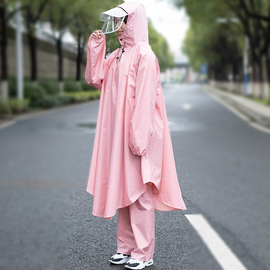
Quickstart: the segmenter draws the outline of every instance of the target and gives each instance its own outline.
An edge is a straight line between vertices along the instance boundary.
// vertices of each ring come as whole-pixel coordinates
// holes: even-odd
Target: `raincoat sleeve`
[[[87,47],[87,63],[85,73],[85,78],[87,83],[95,87],[99,90],[101,90],[104,74],[103,69],[103,67],[105,59],[106,43],[105,39],[105,35],[101,35],[100,39],[96,37],[92,34],[89,38],[89,39]]]
[[[140,60],[137,73],[136,82],[135,107],[131,120],[130,124],[129,133],[129,146],[134,155],[144,156],[146,152],[151,143],[154,127],[154,118],[156,98],[157,84],[159,75],[156,66],[156,57],[153,55],[144,55]]]

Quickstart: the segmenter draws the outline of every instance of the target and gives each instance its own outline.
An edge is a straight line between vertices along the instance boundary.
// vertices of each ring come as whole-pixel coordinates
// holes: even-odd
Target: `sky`
[[[136,0],[143,4],[146,10],[147,15],[151,20],[156,30],[165,37],[168,43],[177,63],[181,62],[182,63],[188,61],[187,57],[181,51],[181,47],[187,31],[189,26],[189,19],[186,14],[184,9],[178,9],[170,3],[170,0]],[[131,0],[125,0],[125,2],[129,2]]]

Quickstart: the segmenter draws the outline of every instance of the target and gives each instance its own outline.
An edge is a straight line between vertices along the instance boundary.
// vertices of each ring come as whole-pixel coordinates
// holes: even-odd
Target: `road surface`
[[[198,85],[176,85],[164,85],[164,94],[179,180],[184,199],[187,205],[187,211],[156,212],[156,245],[154,265],[146,269],[220,270],[249,269],[263,270],[270,269],[270,234],[269,230],[270,214],[269,206],[270,190],[270,135],[255,129],[239,118],[209,95]],[[85,191],[89,170],[99,102],[93,101],[86,103],[50,111],[44,114],[19,121],[0,130],[0,269],[6,270],[89,269],[124,269],[123,266],[113,266],[108,263],[108,259],[116,250],[117,215],[111,221],[91,216],[92,206],[92,196]],[[231,266],[226,266],[226,262],[231,262]]]

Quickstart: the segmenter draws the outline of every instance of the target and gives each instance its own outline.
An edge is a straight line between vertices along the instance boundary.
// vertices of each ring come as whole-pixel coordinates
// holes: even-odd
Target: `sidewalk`
[[[216,96],[216,97],[220,99],[229,105],[230,105],[250,119],[251,122],[255,122],[260,125],[266,128],[270,129],[270,106],[268,107],[266,106],[253,101],[243,96],[239,96],[239,95],[228,92],[223,91],[218,89],[211,86],[205,85],[204,90],[205,91]]]

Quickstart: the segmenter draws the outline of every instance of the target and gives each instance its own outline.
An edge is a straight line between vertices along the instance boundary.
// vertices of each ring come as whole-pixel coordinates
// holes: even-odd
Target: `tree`
[[[8,97],[8,69],[7,48],[7,26],[10,19],[16,14],[18,10],[14,7],[12,10],[8,9],[8,1],[6,0],[0,0],[0,17],[1,29],[0,27],[1,33],[0,31],[1,40],[0,44],[1,50],[1,85],[0,89],[1,89],[3,93],[3,97],[6,98]],[[21,6],[21,10],[25,9],[24,5],[22,8]],[[15,1],[10,1],[9,4],[11,4]]]
[[[37,53],[36,46],[36,25],[37,23],[40,19],[45,7],[48,3],[51,0],[24,0],[22,2],[25,7],[24,12],[24,17],[27,31],[27,35],[31,62],[30,77],[31,81],[36,82],[38,75]]]
[[[3,92],[2,94],[4,98],[6,98],[8,94],[7,95],[8,89],[8,76],[7,57],[7,39],[6,35],[7,35],[6,30],[7,26],[6,11],[6,1],[2,0],[1,0],[0,5],[0,9],[1,29],[1,68],[1,89]]]
[[[262,83],[264,79],[264,67],[263,63],[265,59],[265,64],[267,72],[266,77],[269,85],[270,83],[270,1],[258,0],[257,1],[251,0],[229,0],[224,2],[234,14],[240,21],[242,25],[246,35],[249,40],[252,59],[253,73],[253,79]],[[261,86],[260,97],[263,98],[263,90]],[[269,87],[269,98],[268,102],[270,105],[270,85]]]
[[[90,35],[93,31],[100,28],[102,24],[99,19],[99,14],[111,8],[124,2],[122,0],[100,1],[96,0],[92,1],[79,0],[74,6],[75,12],[76,14],[71,24],[71,30],[74,35],[77,36],[78,45],[76,62],[77,66],[76,73],[76,81],[80,81],[81,75],[81,71],[80,69],[83,56],[84,49]],[[116,34],[106,35],[107,54],[109,54],[119,46],[119,42],[118,42]]]
[[[174,64],[173,56],[171,52],[170,51],[168,44],[165,38],[160,34],[159,34],[153,26],[149,18],[148,26],[149,38],[149,43],[153,51],[157,57],[161,71],[165,71],[168,68],[172,67]]]
[[[183,7],[184,6],[191,19],[190,28],[185,39],[183,48],[185,52],[189,57],[190,63],[193,69],[199,72],[202,63],[207,63],[209,68],[209,76],[214,79],[227,80],[228,74],[232,74],[235,81],[240,77],[241,68],[243,44],[242,40],[237,37],[243,33],[242,29],[238,26],[228,24],[222,25],[217,23],[217,18],[222,17],[231,17],[231,13],[226,5],[218,4],[216,0],[203,0],[199,2],[192,0],[184,0],[182,1],[175,1],[178,7]]]
[[[185,7],[194,25],[203,22],[206,28],[213,28],[217,35],[221,33],[221,28],[215,30],[216,19],[220,17],[227,18],[237,18],[240,22],[229,27],[233,30],[230,35],[234,37],[235,42],[234,43],[240,52],[242,50],[244,37],[247,36],[250,44],[251,60],[253,69],[252,70],[252,75],[253,81],[263,82],[263,75],[265,72],[268,83],[270,83],[270,2],[263,0],[203,0],[199,1],[191,0],[172,0],[178,8]],[[192,43],[189,37],[189,45],[194,47],[202,45],[200,44]],[[212,25],[206,23],[208,19],[212,20]],[[229,60],[232,60],[233,55],[231,55]],[[261,98],[264,96],[261,90]],[[209,43],[213,43],[210,39]],[[209,37],[205,36],[206,40]],[[195,28],[192,24],[191,27]],[[207,60],[209,61],[209,55]]]
[[[47,5],[42,17],[42,21],[49,21],[53,32],[53,38],[55,42],[58,59],[58,69],[57,67],[58,72],[57,77],[59,84],[60,93],[64,92],[63,91],[63,37],[67,29],[70,24],[75,18],[76,14],[76,10],[74,8],[76,2],[69,0],[59,0],[52,2],[48,5]]]

